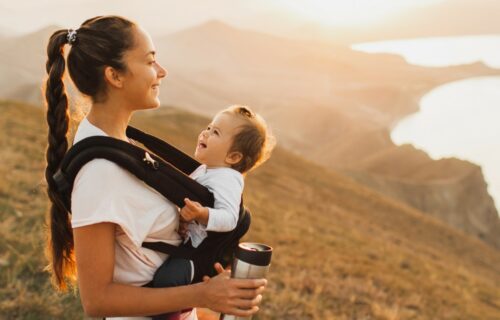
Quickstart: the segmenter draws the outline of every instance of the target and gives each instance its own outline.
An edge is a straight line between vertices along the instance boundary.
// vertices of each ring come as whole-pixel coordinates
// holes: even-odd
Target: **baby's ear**
[[[225,160],[227,164],[233,165],[236,164],[241,161],[243,157],[242,153],[237,151],[233,151],[228,153]]]

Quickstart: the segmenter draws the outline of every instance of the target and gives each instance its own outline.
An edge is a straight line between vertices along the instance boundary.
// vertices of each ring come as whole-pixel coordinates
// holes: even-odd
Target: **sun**
[[[328,26],[353,26],[374,23],[382,20],[390,16],[412,8],[441,2],[443,0],[277,0],[282,6],[296,14],[308,20],[312,20]]]

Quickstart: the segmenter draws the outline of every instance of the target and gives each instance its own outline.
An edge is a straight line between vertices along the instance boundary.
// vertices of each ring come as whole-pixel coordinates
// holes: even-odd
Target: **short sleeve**
[[[103,159],[95,159],[84,165],[76,176],[71,197],[72,205],[72,227],[75,228],[105,222],[110,222],[119,225],[136,246],[140,247],[142,243],[150,232],[161,213],[167,209],[168,203],[161,195],[131,174],[114,163]],[[174,214],[171,219],[176,219]]]

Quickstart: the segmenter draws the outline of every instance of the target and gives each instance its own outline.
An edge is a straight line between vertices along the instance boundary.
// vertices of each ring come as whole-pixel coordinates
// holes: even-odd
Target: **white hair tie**
[[[77,31],[69,28],[67,36],[67,40],[70,45],[74,44],[77,38]]]

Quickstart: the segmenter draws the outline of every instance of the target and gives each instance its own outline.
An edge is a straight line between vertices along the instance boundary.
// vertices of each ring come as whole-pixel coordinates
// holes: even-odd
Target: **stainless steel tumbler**
[[[265,278],[270,266],[272,251],[272,247],[268,246],[264,244],[247,242],[244,242],[239,244],[237,251],[236,251],[232,266],[231,274],[231,278],[248,279]],[[253,317],[237,317],[237,316],[221,314],[220,320],[249,320]]]

